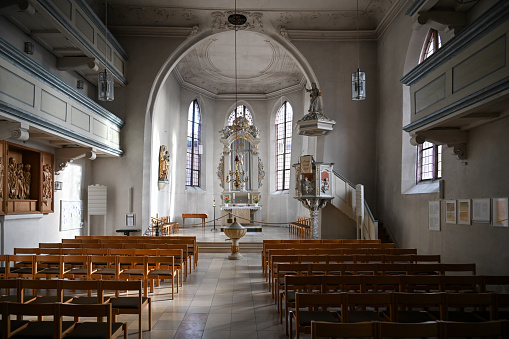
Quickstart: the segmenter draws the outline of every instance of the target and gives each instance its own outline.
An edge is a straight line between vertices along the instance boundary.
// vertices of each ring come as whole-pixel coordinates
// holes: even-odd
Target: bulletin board
[[[83,228],[83,201],[68,201],[60,200],[60,231],[64,231],[69,230]]]

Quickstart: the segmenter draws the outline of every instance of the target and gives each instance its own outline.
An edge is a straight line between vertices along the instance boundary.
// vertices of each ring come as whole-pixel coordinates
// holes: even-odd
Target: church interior
[[[500,337],[508,335],[509,300],[493,296],[509,293],[509,137],[509,2],[502,0],[333,0],[313,1],[194,0],[3,0],[0,5],[0,262],[0,288],[21,289],[27,277],[64,286],[65,277],[80,281],[137,280],[145,304],[137,306],[137,313],[125,314],[115,306],[116,294],[109,312],[127,327],[112,327],[132,338],[315,338],[332,312],[305,326],[295,303],[303,300],[285,290],[286,278],[279,273],[287,263],[273,259],[283,255],[342,255],[341,266],[350,261],[368,263],[356,255],[379,255],[371,259],[382,266],[387,255],[414,256],[405,267],[427,261],[428,265],[462,265],[468,274],[451,271],[453,275],[476,275],[477,294],[490,295],[491,314],[481,323],[500,329]],[[158,260],[122,261],[132,243],[162,244],[179,243],[158,255],[171,259],[170,269],[157,275]],[[376,337],[391,329],[382,323],[397,323],[397,312],[384,319],[370,318],[354,329],[323,326],[323,337],[350,330]],[[88,267],[83,277],[66,272],[66,248],[84,248]],[[435,321],[427,321],[431,337],[450,337],[449,319],[435,314]],[[112,273],[92,276],[92,258],[100,253],[111,255]],[[349,323],[345,305],[352,296],[339,288],[341,309],[330,322]],[[53,274],[40,255],[58,255],[63,270]],[[29,273],[20,273],[18,255],[33,255]],[[448,291],[440,278],[441,313]],[[122,267],[143,268],[144,273],[122,273]],[[398,302],[397,289],[390,293],[390,310]],[[66,307],[56,307],[47,314],[67,315]],[[356,271],[340,266],[341,275],[357,276]],[[368,290],[369,272],[362,279],[360,291]],[[429,269],[447,277],[447,266]],[[2,323],[9,320],[7,308],[2,309]],[[365,268],[375,276],[386,269]],[[68,335],[86,328],[79,322]],[[402,292],[407,283],[391,281]]]

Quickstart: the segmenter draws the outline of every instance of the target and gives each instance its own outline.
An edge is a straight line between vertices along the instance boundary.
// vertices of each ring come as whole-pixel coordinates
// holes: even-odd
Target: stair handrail
[[[363,234],[365,239],[378,239],[378,220],[375,219],[369,206],[366,200],[364,198],[364,206],[367,217],[364,218],[363,226],[362,224],[361,226],[364,230]],[[335,175],[350,186],[355,190],[355,185],[349,180],[340,174],[333,170],[334,175]]]

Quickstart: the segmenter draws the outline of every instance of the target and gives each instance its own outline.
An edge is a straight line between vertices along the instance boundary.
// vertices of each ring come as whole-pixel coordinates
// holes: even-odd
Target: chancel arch
[[[279,82],[275,85],[268,85],[259,93],[249,93],[246,83],[251,79],[239,77],[241,83],[238,89],[238,99],[235,93],[218,91],[212,92],[207,89],[201,88],[192,82],[192,75],[185,73],[185,64],[191,62],[196,55],[195,51],[205,48],[227,34],[228,32],[216,32],[204,29],[186,40],[171,54],[160,70],[152,86],[151,93],[147,104],[146,123],[153,127],[153,115],[156,101],[164,87],[168,87],[167,82],[176,83],[180,88],[181,95],[179,99],[181,117],[176,117],[171,121],[182,127],[183,112],[190,101],[184,103],[183,98],[192,93],[199,93],[203,98],[204,103],[198,102],[203,113],[204,106],[210,106],[206,109],[214,112],[215,117],[208,117],[216,122],[205,127],[203,139],[204,143],[213,142],[213,135],[224,126],[217,126],[217,112],[224,108],[226,102],[236,100],[237,104],[244,105],[249,109],[255,120],[257,111],[266,111],[268,115],[267,105],[281,88]],[[267,58],[268,62],[267,67],[272,67],[281,61],[273,60],[283,56],[285,64],[294,64],[292,72],[300,74],[286,91],[299,93],[302,97],[301,90],[306,83],[319,82],[307,61],[291,42],[272,29],[267,29],[263,32],[250,31],[242,32],[243,36],[242,40],[256,40],[261,44],[266,44],[275,54]],[[206,203],[206,196],[212,194],[220,200],[215,182],[204,190],[208,193],[198,191],[198,203]],[[172,186],[171,201],[179,192],[178,180],[183,179],[179,173],[179,164],[176,160],[173,174],[176,179],[177,184]],[[269,160],[270,147],[260,151],[265,164],[258,164],[258,160],[250,164],[251,169],[262,168]],[[217,166],[217,155],[213,151],[213,145],[205,152],[208,159],[205,166]],[[203,173],[202,179],[210,183],[216,180],[210,173]],[[156,147],[153,143],[147,143],[151,138],[146,134],[145,139],[145,149]],[[262,118],[263,128],[269,128],[267,123],[274,120],[268,117]],[[154,209],[149,207],[152,202],[143,206],[143,215]],[[177,138],[170,137],[169,141],[177,143],[183,142],[176,131]],[[299,118],[306,112],[302,111],[298,113],[294,112],[294,120]],[[236,105],[234,101],[229,106],[228,112],[232,112]],[[144,174],[144,183],[149,175],[145,167]],[[153,133],[154,128],[145,128],[146,132]],[[149,194],[153,202],[156,198],[156,194]],[[214,58],[207,61],[214,67]],[[147,185],[143,185],[143,190],[150,190]],[[267,83],[272,79],[265,76]],[[152,157],[150,162],[154,162],[156,158]],[[255,186],[259,186],[257,182]]]

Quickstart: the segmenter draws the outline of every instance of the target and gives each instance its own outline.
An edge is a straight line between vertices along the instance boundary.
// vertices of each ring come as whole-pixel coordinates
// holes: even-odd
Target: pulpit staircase
[[[332,199],[331,204],[352,220],[356,222],[357,226],[357,239],[379,239],[379,234],[378,228],[379,226],[378,221],[373,216],[364,198],[364,188],[362,184],[355,185],[341,175],[334,171],[334,176],[333,193],[334,199]]]

